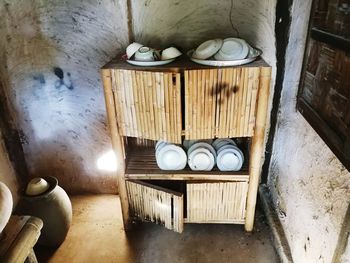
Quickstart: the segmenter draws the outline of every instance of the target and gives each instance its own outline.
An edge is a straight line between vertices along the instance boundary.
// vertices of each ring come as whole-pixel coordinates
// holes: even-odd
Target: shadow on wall
[[[0,4],[1,21],[0,26],[0,33],[3,37],[0,41],[1,59],[5,62],[0,65],[0,76],[6,85],[5,90],[15,109],[17,125],[21,131],[23,148],[31,177],[52,175],[57,177],[61,186],[71,192],[117,193],[117,183],[113,173],[99,171],[95,165],[99,156],[108,151],[111,147],[107,129],[104,100],[99,68],[119,52],[121,48],[127,44],[127,36],[123,4],[113,0],[89,1],[77,4],[75,0],[62,2],[30,0],[32,1],[7,1]]]

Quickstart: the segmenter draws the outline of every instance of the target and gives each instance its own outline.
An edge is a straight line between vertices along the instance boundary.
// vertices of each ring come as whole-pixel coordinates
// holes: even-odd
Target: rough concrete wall
[[[0,53],[1,59],[0,76],[7,85],[5,89],[16,110],[17,121],[23,135],[23,146],[31,177],[49,175],[56,176],[63,187],[70,192],[97,192],[112,193],[118,191],[114,174],[100,171],[96,169],[96,159],[111,148],[107,130],[103,92],[99,71],[100,67],[111,59],[127,45],[126,1],[122,0],[77,1],[73,0],[62,1],[44,0],[6,0],[0,3]]]
[[[10,161],[3,141],[1,131],[0,134],[0,181],[6,184],[7,186],[10,190],[12,194],[14,201],[15,204],[18,200],[19,184],[17,180],[16,175]]]
[[[146,45],[150,45],[154,47],[166,47],[172,44],[182,47],[184,51],[195,47],[203,41],[208,39],[217,37],[222,38],[230,36],[236,36],[236,32],[232,27],[230,21],[230,16],[234,27],[239,31],[240,37],[245,39],[254,46],[261,48],[264,52],[264,57],[268,63],[275,64],[275,51],[274,28],[275,10],[276,0],[264,0],[260,1],[248,0],[244,1],[222,0],[215,1],[205,0],[180,1],[178,0],[148,0],[142,1],[136,0],[132,0],[133,32],[134,30],[135,40]]]
[[[270,167],[269,186],[271,191],[291,248],[294,262],[331,262],[334,250],[336,246],[341,225],[348,205],[350,201],[350,174],[341,164],[335,156],[296,109],[296,98],[305,42],[308,21],[311,5],[311,1],[294,0],[292,12],[292,21],[289,44],[287,50],[286,67],[277,127],[274,143],[274,150]]]

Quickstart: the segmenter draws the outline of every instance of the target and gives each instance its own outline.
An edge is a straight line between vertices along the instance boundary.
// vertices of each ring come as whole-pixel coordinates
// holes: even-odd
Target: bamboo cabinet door
[[[245,222],[246,210],[246,204],[248,188],[248,181],[239,181],[235,182],[187,182],[187,223],[235,223],[242,224]]]
[[[156,72],[118,69],[111,69],[112,83],[119,130],[120,135],[155,140],[163,140],[175,143],[181,143],[181,132],[182,128],[181,109],[181,92],[180,73],[164,72]]]
[[[191,70],[185,71],[185,135],[186,139],[200,139],[236,137],[249,137],[253,135],[255,120],[255,112],[259,83],[260,67],[237,67],[235,68],[219,68],[213,69]]]
[[[127,180],[126,183],[129,201],[130,214],[136,218],[146,221],[150,221],[162,225],[166,228],[180,233],[183,231],[184,217],[183,213],[184,207],[183,194],[161,187],[140,181],[135,181]]]

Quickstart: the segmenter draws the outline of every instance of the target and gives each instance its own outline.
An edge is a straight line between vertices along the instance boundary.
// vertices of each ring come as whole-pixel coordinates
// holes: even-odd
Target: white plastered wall
[[[302,62],[309,16],[312,1],[295,0],[292,9],[292,20],[290,36],[287,52],[285,73],[276,132],[274,140],[274,148],[270,168],[269,180],[268,184],[273,196],[275,206],[278,212],[290,246],[294,262],[331,262],[345,213],[350,200],[350,174],[303,117],[296,109],[296,99]]]

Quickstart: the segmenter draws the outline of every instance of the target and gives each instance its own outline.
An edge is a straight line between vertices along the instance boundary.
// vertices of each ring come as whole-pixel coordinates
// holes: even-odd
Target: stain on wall
[[[62,1],[19,0],[13,1],[8,0],[0,2],[0,57],[2,62],[0,66],[0,76],[5,84],[5,90],[15,108],[18,127],[23,131],[22,141],[30,177],[51,175],[56,176],[63,187],[70,192],[117,193],[117,185],[115,175],[111,172],[97,170],[96,161],[99,156],[112,148],[108,134],[102,85],[100,77],[99,68],[121,51],[128,43],[126,2],[114,0]]]
[[[274,145],[274,150],[271,161],[269,179],[268,183],[273,196],[275,206],[279,215],[292,251],[293,261],[298,262],[331,262],[338,238],[339,233],[350,198],[350,174],[300,114],[296,110],[296,99],[306,37],[311,1],[296,0],[293,4],[290,38],[287,50],[286,67]]]

